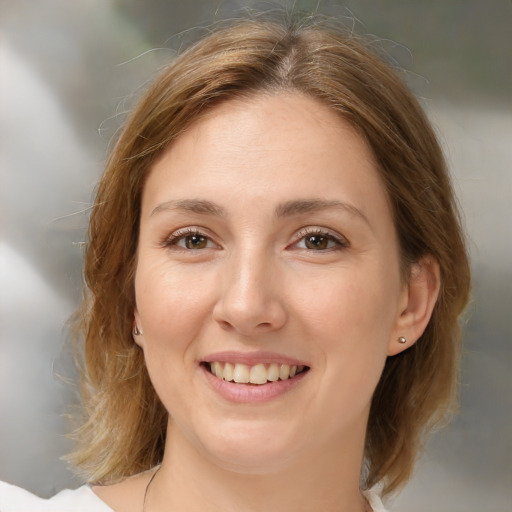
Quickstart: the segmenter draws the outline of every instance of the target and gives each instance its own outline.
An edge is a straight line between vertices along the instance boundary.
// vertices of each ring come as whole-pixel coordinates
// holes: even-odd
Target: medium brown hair
[[[131,334],[134,306],[134,277],[142,187],[154,161],[184,129],[219,102],[254,94],[294,91],[319,99],[357,129],[373,152],[392,207],[405,277],[410,264],[429,254],[439,263],[441,278],[439,298],[425,332],[414,346],[395,356],[389,357],[373,398],[367,432],[362,487],[369,487],[381,480],[387,493],[408,480],[424,434],[454,405],[460,337],[458,319],[468,299],[470,277],[466,249],[450,181],[442,152],[423,110],[396,73],[376,54],[371,41],[361,40],[331,23],[314,21],[280,22],[257,19],[232,22],[215,30],[183,53],[154,81],[129,118],[111,154],[98,189],[90,221],[85,259],[86,296],[79,313],[77,324],[83,344],[83,369],[82,392],[86,417],[76,434],[81,444],[72,459],[92,481],[112,481],[149,468],[162,461],[168,415],[150,383],[142,351],[135,344]]]

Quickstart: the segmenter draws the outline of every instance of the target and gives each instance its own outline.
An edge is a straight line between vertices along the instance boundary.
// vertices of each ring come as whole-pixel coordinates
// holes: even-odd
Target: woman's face
[[[369,149],[351,126],[315,99],[292,93],[230,101],[218,106],[179,137],[153,166],[143,192],[136,278],[136,321],[143,334],[135,339],[142,346],[154,388],[172,418],[172,436],[190,444],[215,463],[244,471],[271,468],[328,452],[347,452],[355,446],[362,448],[371,398],[388,354],[397,352],[398,321],[408,293],[400,278],[397,239],[388,202]]]

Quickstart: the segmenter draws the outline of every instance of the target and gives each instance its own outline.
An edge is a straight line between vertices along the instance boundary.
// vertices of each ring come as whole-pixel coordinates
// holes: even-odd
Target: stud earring
[[[401,336],[401,337],[398,338],[398,342],[402,344],[405,344],[407,342],[406,338]]]
[[[135,336],[143,335],[143,334],[142,330],[139,329],[137,325],[135,325],[133,330],[132,333]]]

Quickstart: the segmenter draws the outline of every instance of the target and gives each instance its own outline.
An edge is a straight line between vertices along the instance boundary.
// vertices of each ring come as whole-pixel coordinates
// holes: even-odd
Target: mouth
[[[310,367],[303,365],[293,365],[274,363],[267,364],[263,363],[258,363],[253,365],[249,365],[241,363],[236,363],[217,361],[211,362],[203,362],[202,365],[213,375],[220,380],[242,384],[246,384],[258,386],[264,385],[273,382],[291,380],[308,371]]]

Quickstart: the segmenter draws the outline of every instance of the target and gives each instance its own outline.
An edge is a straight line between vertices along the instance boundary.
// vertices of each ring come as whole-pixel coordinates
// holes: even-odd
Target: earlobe
[[[398,315],[388,347],[388,356],[396,355],[414,344],[423,333],[429,322],[438,297],[440,286],[440,272],[438,262],[428,254],[412,265],[409,282],[405,285]]]
[[[143,348],[144,340],[143,335],[144,335],[143,331],[141,327],[141,323],[137,308],[135,308],[134,311],[134,318],[132,328],[132,335],[134,340],[136,344]]]

